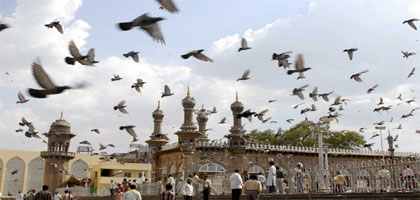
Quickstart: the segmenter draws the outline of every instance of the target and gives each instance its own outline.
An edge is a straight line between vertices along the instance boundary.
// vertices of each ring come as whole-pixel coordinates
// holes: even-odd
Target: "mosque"
[[[152,179],[156,181],[160,179],[165,180],[169,175],[173,175],[177,180],[181,180],[195,172],[201,175],[205,174],[212,178],[220,180],[218,184],[223,184],[222,180],[226,179],[227,175],[237,169],[253,174],[260,172],[264,174],[269,170],[268,160],[273,160],[280,168],[286,176],[290,169],[295,168],[297,163],[301,163],[306,167],[314,167],[318,166],[319,160],[318,147],[279,146],[259,144],[255,144],[248,136],[242,124],[242,119],[236,116],[244,111],[244,105],[239,99],[238,94],[236,94],[236,99],[230,106],[233,117],[233,123],[228,133],[224,137],[228,139],[228,142],[209,142],[206,132],[206,123],[208,120],[208,115],[203,107],[197,114],[196,119],[197,123],[193,122],[194,108],[197,102],[191,95],[188,88],[186,97],[182,100],[182,104],[184,111],[184,121],[179,131],[175,132],[179,140],[174,143],[170,143],[169,139],[161,131],[161,127],[164,116],[164,114],[159,105],[152,115],[154,120],[154,131],[146,142],[149,146],[152,153]],[[390,151],[380,151],[341,149],[324,149],[325,154],[323,161],[327,166],[332,164],[353,161],[365,161],[380,160],[383,156],[388,159],[393,153],[394,158],[410,156],[410,153],[398,152],[394,153],[392,147]],[[344,170],[343,174],[347,174]]]

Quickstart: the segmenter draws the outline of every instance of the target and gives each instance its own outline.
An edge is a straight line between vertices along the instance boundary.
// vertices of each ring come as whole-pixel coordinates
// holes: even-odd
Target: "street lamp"
[[[329,128],[329,124],[327,123],[323,123],[319,122],[315,123],[311,122],[309,127],[310,127],[312,131],[318,135],[318,165],[320,169],[321,173],[320,177],[318,179],[319,188],[325,191],[326,189],[325,180],[326,170],[324,166],[324,152],[323,139],[321,130],[324,129],[324,130]],[[324,127],[321,126],[323,125]]]
[[[386,126],[375,126],[375,129],[379,130],[380,132],[381,148],[382,159],[383,163],[385,162],[385,158],[383,146],[383,141],[382,130],[386,129]]]

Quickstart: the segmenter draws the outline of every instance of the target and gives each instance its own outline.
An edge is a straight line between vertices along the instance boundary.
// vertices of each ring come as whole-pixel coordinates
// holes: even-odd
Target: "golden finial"
[[[63,120],[63,111],[62,109],[60,116],[60,120]]]
[[[161,109],[160,108],[160,101],[159,99],[158,104],[157,110]]]
[[[190,86],[188,84],[187,91],[187,96],[190,96]]]
[[[238,91],[236,91],[236,101],[238,101]]]
[[[204,110],[204,105],[202,105],[202,110]]]

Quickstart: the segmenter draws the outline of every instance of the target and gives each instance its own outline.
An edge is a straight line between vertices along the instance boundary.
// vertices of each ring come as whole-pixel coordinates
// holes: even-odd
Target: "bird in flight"
[[[409,78],[414,75],[415,69],[415,68],[414,66],[408,75],[407,78]]]
[[[417,28],[414,23],[414,21],[419,21],[419,19],[413,18],[411,19],[410,19],[403,21],[402,25],[403,24],[405,24],[406,23],[415,30],[417,30]]]
[[[353,79],[358,82],[362,82],[362,79],[360,77],[361,75],[368,72],[368,70],[364,70],[364,71],[351,75],[350,79]]]
[[[250,70],[246,70],[242,75],[241,78],[238,78],[237,81],[244,80],[246,80],[250,79],[249,76],[249,75],[251,71]]]
[[[21,93],[23,92],[19,92],[18,95],[18,99],[20,100],[15,103],[18,104],[20,103],[21,104],[28,102],[29,100],[25,98],[23,94]]]
[[[175,4],[173,0],[157,0],[157,2],[162,6],[159,8],[164,9],[172,13],[178,13],[179,11]]]
[[[180,56],[184,59],[187,59],[192,56],[200,60],[207,62],[212,62],[214,61],[205,55],[201,53],[205,50],[203,49],[199,49],[201,50],[194,50],[186,54]]]
[[[162,94],[161,98],[168,96],[171,96],[175,94],[173,92],[172,94],[168,85],[165,85],[164,88],[164,92]]]
[[[73,41],[70,41],[68,48],[69,48],[69,51],[72,57],[67,57],[65,58],[65,62],[70,65],[74,65],[76,61],[83,65],[89,66],[93,66],[96,62],[97,63],[99,62],[94,60],[95,54],[95,52],[93,48],[92,48],[89,50],[87,55],[83,56],[80,53],[77,47]]]
[[[126,130],[128,134],[132,136],[133,138],[132,142],[134,142],[138,141],[137,136],[137,135],[134,130],[133,128],[136,126],[132,125],[127,125],[125,126],[120,126],[119,129],[122,130]]]
[[[74,87],[68,86],[56,86],[46,72],[45,72],[40,63],[36,62],[35,61],[32,65],[32,73],[36,81],[43,89],[35,89],[29,88],[29,93],[32,97],[41,98],[45,98],[49,95],[59,94],[68,89],[73,89],[82,88],[86,85],[80,84]]]
[[[96,132],[94,133],[100,134],[100,133],[99,129],[91,129],[91,132]]]
[[[242,38],[241,42],[241,46],[238,50],[238,52],[251,49],[251,47],[249,47],[245,38]]]
[[[359,49],[356,48],[352,48],[348,49],[344,49],[343,52],[347,52],[349,59],[352,60],[353,58],[353,53]]]
[[[44,25],[48,28],[56,28],[58,32],[61,32],[59,33],[63,34],[63,28],[59,21],[54,21],[56,22],[51,22],[50,24],[46,24]]]
[[[290,75],[294,73],[298,73],[300,74],[298,78],[303,77],[303,72],[304,72],[311,69],[310,67],[306,67],[305,69],[304,65],[304,62],[302,54],[299,54],[295,62],[295,70],[289,70],[288,69],[287,74]]]
[[[138,92],[141,92],[141,89],[146,82],[145,82],[141,79],[137,79],[137,82],[132,84],[131,88],[136,88],[134,89]]]
[[[369,94],[375,90],[379,85],[377,84],[373,86],[367,90],[368,95]]]
[[[127,31],[133,28],[138,26],[139,27],[143,30],[147,32],[153,39],[154,40],[163,44],[165,44],[165,41],[162,33],[157,23],[162,20],[166,19],[162,17],[151,17],[146,13],[129,22],[123,22],[118,24],[118,27],[123,31]]]
[[[403,53],[403,58],[404,58],[408,59],[411,55],[412,56],[417,54],[415,52],[401,51],[402,55]]]
[[[126,103],[123,99],[122,101],[120,101],[116,107],[115,105],[113,109],[115,110],[119,110],[121,113],[128,114],[128,113],[125,108],[126,108],[125,102]]]
[[[139,52],[131,51],[122,55],[127,58],[130,57],[137,63],[139,62],[139,55],[138,57]]]
[[[309,84],[305,84],[307,85],[304,85],[299,88],[294,88],[292,92],[292,96],[294,95],[298,96],[301,100],[304,100],[304,96],[302,92],[302,90],[303,92],[305,88],[309,87]]]

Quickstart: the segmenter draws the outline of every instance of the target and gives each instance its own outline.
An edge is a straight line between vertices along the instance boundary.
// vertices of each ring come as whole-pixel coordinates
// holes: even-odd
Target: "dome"
[[[238,94],[236,91],[236,101],[231,104],[231,110],[235,113],[239,113],[243,112],[244,108],[244,106],[242,102],[239,102],[238,98]]]
[[[188,85],[187,95],[182,101],[182,106],[185,108],[192,108],[190,109],[194,108],[194,107],[196,103],[194,98],[190,96],[189,86]]]
[[[206,123],[208,120],[208,116],[205,109],[204,108],[203,106],[202,109],[198,112],[197,117],[197,121],[200,123]]]
[[[156,110],[152,113],[152,117],[155,119],[162,119],[164,117],[164,113],[163,112],[160,108],[160,101],[158,101],[158,106]]]

